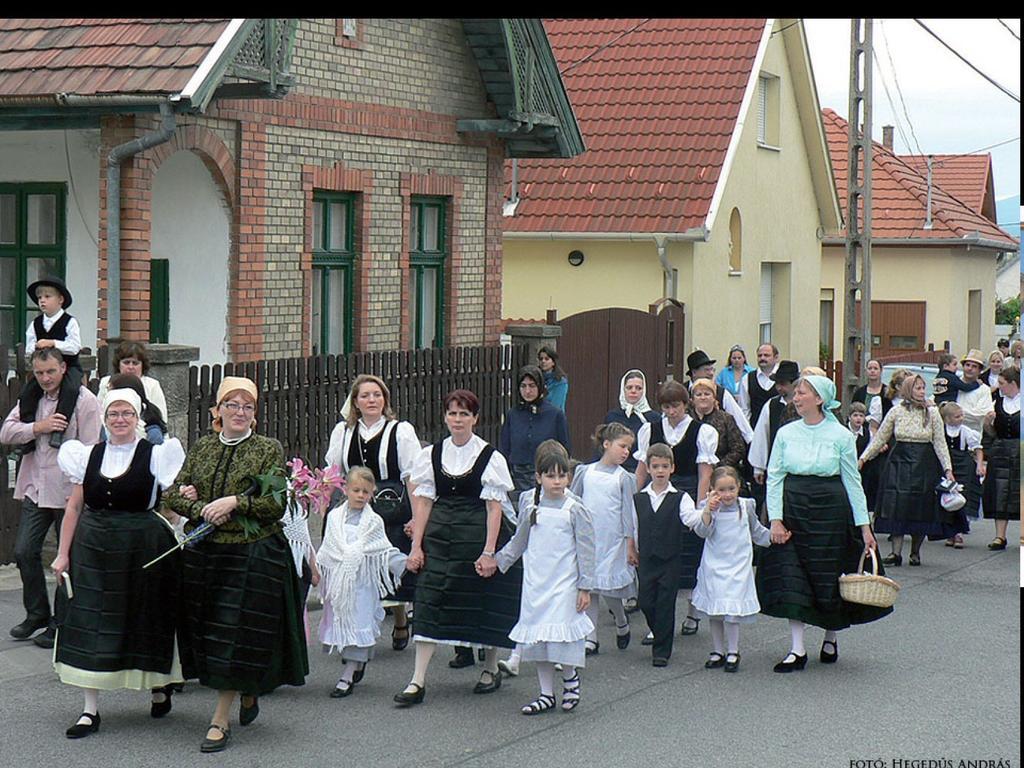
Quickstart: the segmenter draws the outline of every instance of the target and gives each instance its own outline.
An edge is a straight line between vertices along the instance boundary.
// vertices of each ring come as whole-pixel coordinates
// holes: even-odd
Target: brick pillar
[[[259,360],[264,354],[264,307],[266,299],[265,258],[267,195],[267,134],[264,125],[252,122],[241,123],[239,153],[239,182],[237,202],[234,213],[237,218],[238,245],[237,257],[229,267],[229,358],[236,362]]]

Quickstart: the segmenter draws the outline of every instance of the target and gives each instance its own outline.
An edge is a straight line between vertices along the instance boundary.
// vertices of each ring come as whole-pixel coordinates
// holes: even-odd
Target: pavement
[[[706,625],[693,637],[679,638],[668,668],[652,668],[648,648],[639,645],[645,629],[641,613],[633,614],[633,642],[626,651],[615,650],[611,617],[605,613],[600,627],[601,651],[583,671],[582,703],[574,713],[555,711],[531,718],[518,711],[539,692],[532,664],[490,696],[474,696],[470,692],[480,669],[449,670],[447,649],[439,650],[429,671],[425,704],[406,710],[395,710],[390,698],[409,681],[414,647],[398,653],[390,649],[388,619],[376,658],[350,698],[327,698],[341,669],[340,659],[310,647],[311,672],[304,687],[283,689],[262,698],[260,719],[246,729],[235,724],[228,750],[208,762],[223,766],[448,767],[588,768],[650,766],[830,768],[938,768],[1020,766],[1020,549],[990,553],[991,523],[980,522],[961,551],[930,542],[923,550],[923,567],[890,570],[902,586],[895,612],[884,620],[839,633],[839,663],[825,667],[816,660],[822,632],[810,627],[806,638],[810,660],[805,671],[781,676],[770,669],[788,650],[787,622],[765,617],[741,630],[741,667],[737,675],[702,668],[711,643]],[[55,679],[48,652],[6,636],[6,629],[22,620],[20,593],[8,567],[0,570],[0,597],[0,764],[7,765],[139,766],[190,766],[208,759],[197,751],[214,704],[214,692],[189,683],[167,719],[150,720],[146,693],[121,691],[100,694],[101,731],[79,742],[62,735],[81,710],[81,693]],[[1009,541],[1018,541],[1019,523],[1010,523]],[[309,617],[314,628],[320,612],[313,610]]]

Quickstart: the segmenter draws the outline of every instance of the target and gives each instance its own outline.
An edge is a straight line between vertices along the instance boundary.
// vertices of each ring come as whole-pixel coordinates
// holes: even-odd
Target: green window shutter
[[[169,259],[151,259],[150,266],[151,275],[150,280],[150,343],[169,343],[169,306],[170,302],[169,279]]]

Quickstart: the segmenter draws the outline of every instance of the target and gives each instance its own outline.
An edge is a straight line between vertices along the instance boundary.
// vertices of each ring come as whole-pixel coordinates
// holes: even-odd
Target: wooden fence
[[[284,359],[210,366],[190,367],[187,440],[190,444],[209,430],[217,389],[224,376],[244,376],[253,380],[261,393],[257,409],[257,432],[281,440],[288,458],[297,457],[319,466],[327,450],[330,434],[338,420],[352,381],[360,374],[373,374],[384,380],[390,391],[392,408],[399,417],[413,424],[421,441],[434,442],[447,435],[441,398],[455,388],[468,388],[480,398],[481,408],[476,434],[496,445],[502,421],[517,394],[514,378],[519,367],[527,362],[526,345],[505,345],[365,353]]]

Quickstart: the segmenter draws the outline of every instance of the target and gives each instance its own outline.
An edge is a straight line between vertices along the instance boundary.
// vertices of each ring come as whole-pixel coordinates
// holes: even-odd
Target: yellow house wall
[[[970,290],[981,290],[981,337],[983,352],[994,346],[995,256],[989,251],[941,248],[903,247],[879,245],[872,248],[872,301],[926,301],[924,345],[931,343],[938,349],[949,339],[953,353],[962,354],[968,349],[968,298]],[[845,249],[835,246],[825,246],[822,258],[821,287],[835,289],[834,344],[838,357],[842,357],[842,331],[844,299],[844,275]]]
[[[750,108],[708,242],[668,242],[668,261],[678,272],[678,298],[686,307],[685,349],[701,347],[723,362],[731,344],[743,344],[752,360],[758,337],[761,261],[785,264],[777,273],[772,338],[786,357],[817,364],[818,325],[806,318],[818,315],[821,257],[817,233],[820,222],[782,36],[776,34],[768,45],[762,70],[780,78],[778,150],[758,147],[756,102]],[[644,310],[663,295],[663,275],[652,238],[642,242],[588,240],[583,236],[577,240],[503,239],[503,318],[543,318],[547,308],[556,307],[561,318],[590,309],[619,306]],[[729,274],[730,214],[737,207],[742,218],[742,268],[739,274]],[[575,248],[583,251],[587,261],[580,267],[569,266],[566,255]]]

